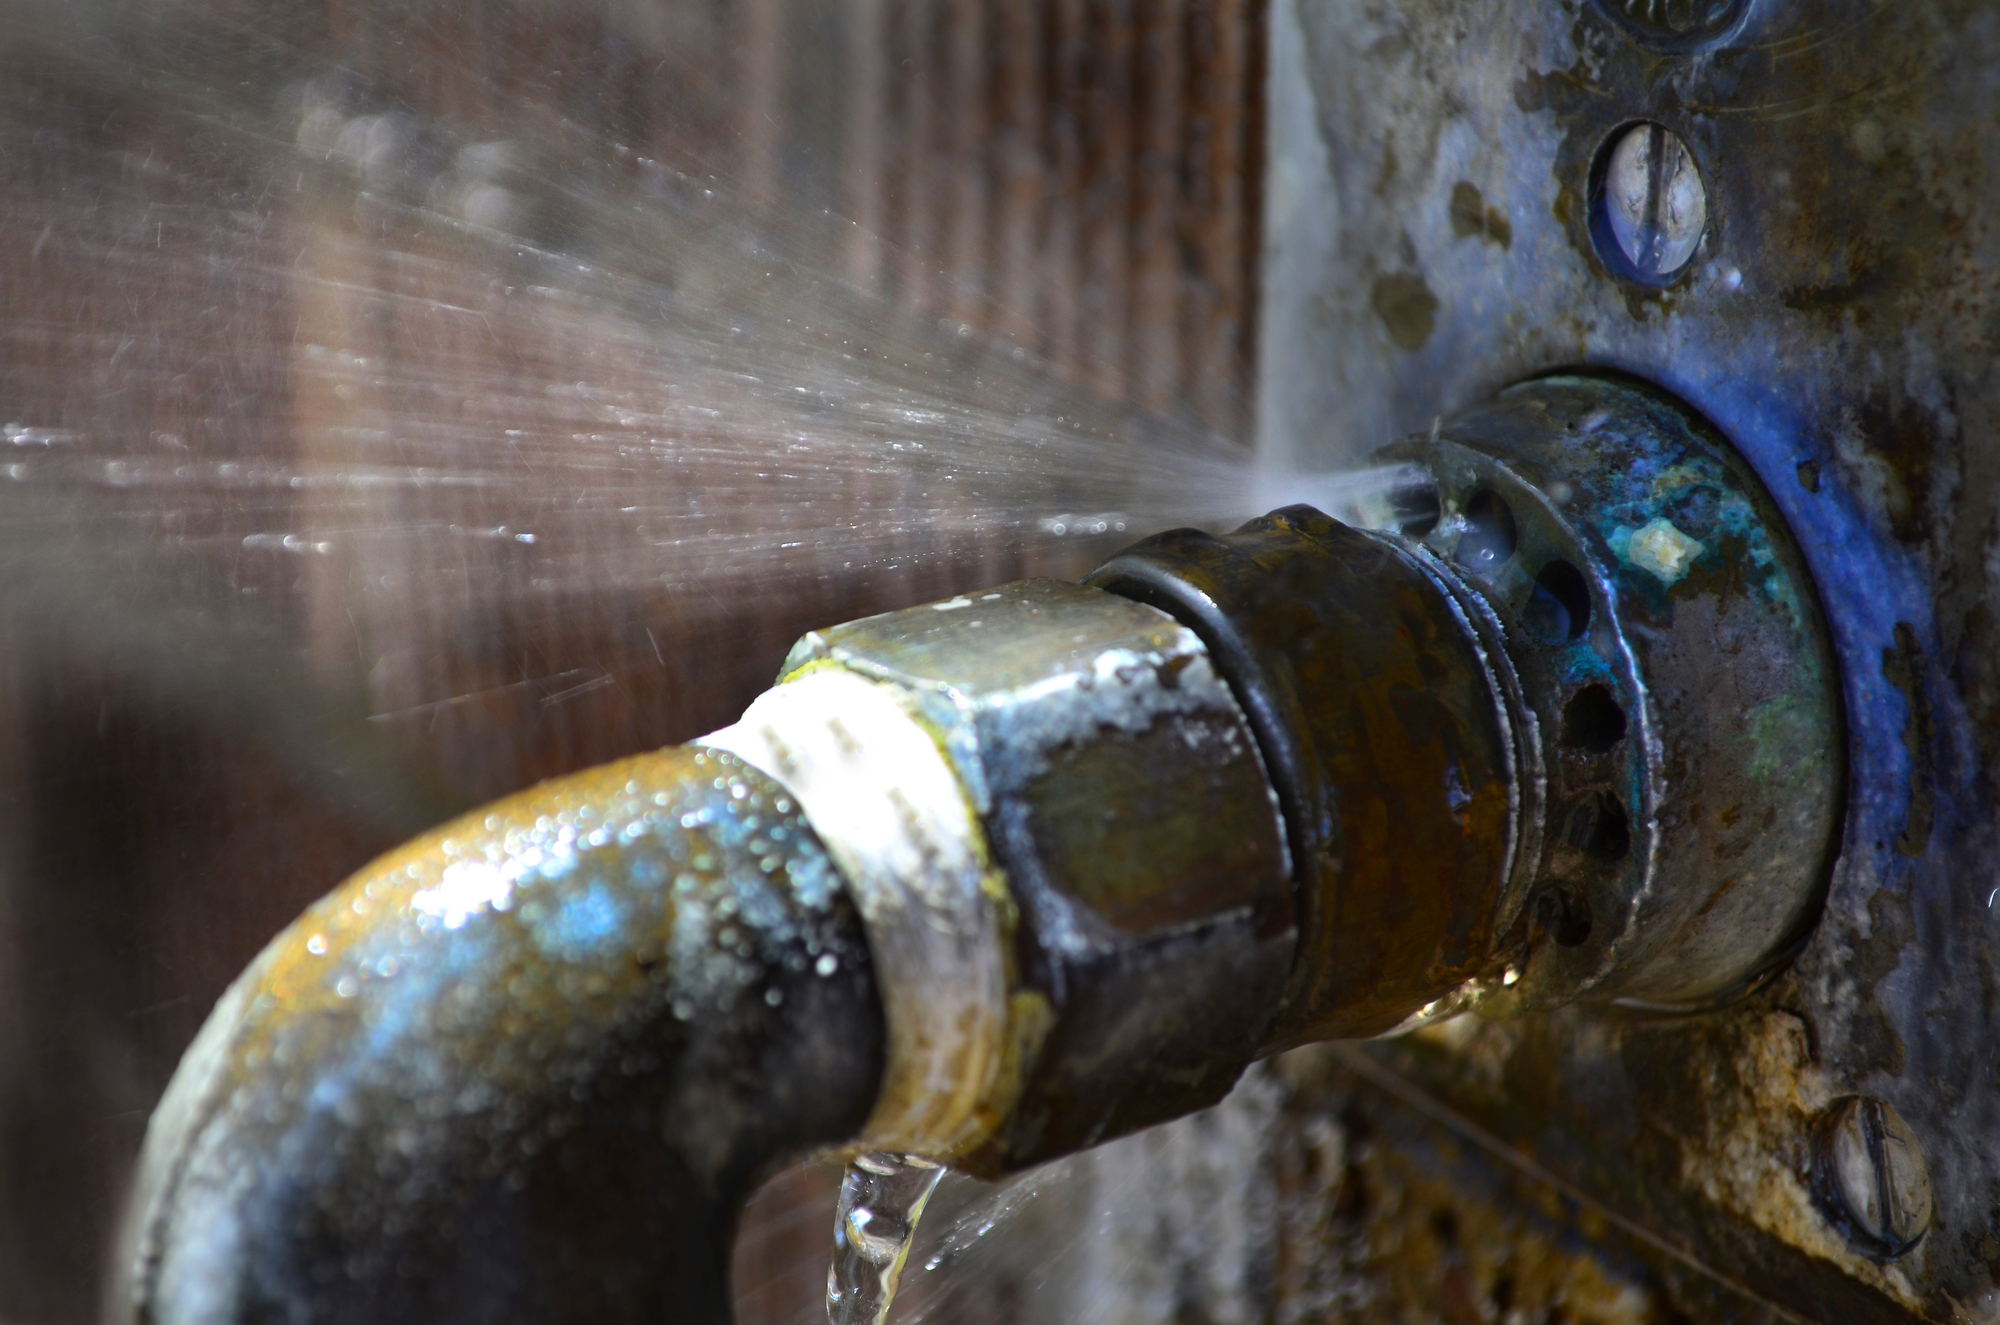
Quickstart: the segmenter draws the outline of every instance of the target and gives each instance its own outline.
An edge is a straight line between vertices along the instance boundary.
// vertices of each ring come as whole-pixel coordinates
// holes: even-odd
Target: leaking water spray
[[[727,1251],[742,1198],[774,1167],[817,1152],[849,1155],[828,1292],[836,1322],[881,1321],[942,1166],[991,1174],[1020,1169],[1216,1103],[1254,1058],[1309,1041],[1383,1035],[1467,1011],[1516,1016],[1584,999],[1679,1011],[1732,999],[1778,970],[1813,924],[1832,849],[1843,773],[1837,685],[1813,588],[1771,502],[1728,445],[1671,400],[1621,382],[1572,378],[1534,382],[1382,454],[1404,477],[1333,514],[1293,505],[1222,537],[1185,529],[1139,542],[1078,584],[1028,580],[808,634],[742,721],[700,742],[555,781],[457,821],[367,868],[298,920],[229,991],[188,1056],[150,1128],[111,1314],[117,1322],[727,1319]]]

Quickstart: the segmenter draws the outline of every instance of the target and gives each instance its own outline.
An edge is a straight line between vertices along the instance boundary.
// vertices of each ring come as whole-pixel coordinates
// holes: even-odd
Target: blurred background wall
[[[93,1315],[99,1265],[150,1106],[222,987],[298,909],[375,853],[455,810],[565,770],[696,735],[732,719],[803,629],[1027,574],[1073,575],[1143,527],[1203,509],[1205,474],[1234,472],[1247,436],[1259,220],[1263,14],[1251,0],[18,0],[0,14],[0,1006],[0,1321],[79,1322]],[[825,1174],[802,1170],[760,1205],[745,1253],[751,1317],[811,1304],[823,1271]]]

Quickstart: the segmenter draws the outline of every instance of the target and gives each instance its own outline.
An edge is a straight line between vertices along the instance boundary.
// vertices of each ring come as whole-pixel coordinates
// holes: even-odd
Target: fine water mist
[[[609,595],[651,599],[691,626],[800,600],[890,605],[1029,571],[1073,575],[1126,541],[1177,524],[1220,527],[1294,499],[1337,507],[1363,479],[1258,472],[1247,444],[1247,418],[1123,384],[1145,329],[1096,345],[1037,324],[1064,310],[985,289],[910,218],[891,236],[834,206],[791,206],[783,151],[744,145],[727,89],[698,53],[720,19],[702,6],[665,6],[648,21],[600,13],[584,48],[517,50],[528,71],[451,68],[465,21],[357,9],[350,32],[243,6],[193,14],[178,7],[83,7],[20,24],[62,63],[71,109],[119,94],[112,124],[139,123],[114,151],[78,144],[52,165],[104,178],[10,196],[17,309],[3,327],[20,388],[6,404],[8,521],[31,547],[78,528],[144,600],[192,594],[191,609],[309,657],[315,675],[360,689],[376,723],[426,725],[496,689],[527,684],[537,703],[566,702],[615,681],[614,670],[569,665],[537,675],[427,675],[441,627],[461,655],[519,603],[555,622],[575,621]],[[648,44],[665,54],[649,73],[651,118],[607,104]],[[16,89],[29,159],[64,106]],[[674,629],[650,625],[645,645],[665,667]],[[863,277],[883,268],[906,276],[886,293]],[[1183,359],[1191,382],[1227,366]]]
[[[154,804],[105,862],[70,844],[36,867],[65,905],[25,903],[34,950],[6,975],[18,1005],[51,1010],[1,1043],[0,1126],[23,1161],[0,1194],[0,1315],[80,1321],[92,1312],[106,1219],[161,1083],[223,984],[279,924],[379,849],[469,803],[586,763],[687,738],[732,719],[802,629],[1031,574],[1074,577],[1123,544],[1174,525],[1220,528],[1294,500],[1338,510],[1394,476],[1274,473],[1255,464],[1248,409],[1257,217],[1250,170],[1248,26],[1207,29],[1177,74],[1205,89],[1201,123],[1145,119],[1151,66],[1059,7],[1004,12],[977,36],[942,2],[820,4],[795,23],[772,0],[298,5],[108,1],[14,5],[5,21],[0,86],[0,613],[53,752],[83,732],[95,753],[60,763],[73,804]],[[1064,1190],[1047,1174],[953,1215],[948,1183],[905,1279],[914,1320],[944,1299],[916,1282],[963,1275],[1027,1208]],[[822,1283],[833,1196],[813,1188],[802,1202]],[[762,1229],[796,1216],[765,1201]]]

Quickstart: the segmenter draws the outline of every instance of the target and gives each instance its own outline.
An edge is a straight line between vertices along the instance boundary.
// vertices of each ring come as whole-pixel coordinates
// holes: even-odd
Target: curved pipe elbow
[[[781,1163],[854,1137],[875,1103],[883,1070],[885,1027],[860,920],[822,844],[785,788],[723,751],[677,748],[617,763],[523,793],[450,823],[366,868],[280,934],[226,994],[184,1062],[149,1128],[110,1317],[121,1325],[208,1325],[234,1321],[729,1320],[727,1269],[737,1213],[752,1186]]]
[[[840,1144],[1004,1170],[1064,1154],[1219,1102],[1254,1056],[1311,1040],[1384,1034],[1475,1007],[1499,1016],[1590,998],[1671,1011],[1731,998],[1778,967],[1813,921],[1838,818],[1840,707],[1810,581],[1756,478],[1684,410],[1616,383],[1565,378],[1515,389],[1439,434],[1389,451],[1418,475],[1356,528],[1295,506],[1220,537],[1182,530],[1137,544],[1078,586],[1033,580],[808,634],[779,684],[704,748],[664,751],[549,784],[452,824],[366,869],[283,934],[226,996],[178,1074],[148,1134],[117,1322],[728,1319],[726,1269],[736,1213],[751,1184],[783,1160]],[[1703,568],[1744,546],[1757,578]],[[1696,700],[1718,685],[1755,723]],[[1729,815],[1702,817],[1692,796],[1734,797]],[[1576,469],[1583,424],[1606,459]],[[1716,657],[1703,632],[1726,630],[1743,646]]]
[[[1281,826],[1246,720],[1194,636],[1164,613],[1093,589],[1031,580],[982,596],[980,616],[1003,651],[929,607],[807,637],[782,683],[702,747],[664,751],[562,779],[460,819],[366,868],[289,927],[226,994],[182,1064],[149,1129],[111,1313],[115,1325],[492,1319],[727,1321],[729,1242],[749,1187],[784,1161],[836,1147],[894,1151],[991,1170],[1034,1162],[1216,1101],[1250,1060],[1291,956]]]

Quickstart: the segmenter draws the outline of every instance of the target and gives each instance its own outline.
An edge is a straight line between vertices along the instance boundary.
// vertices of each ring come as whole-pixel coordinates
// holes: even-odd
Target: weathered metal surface
[[[1091,574],[1086,581],[1173,612],[1201,634],[1252,716],[1288,818],[1300,921],[1300,946],[1281,1015],[1265,1047],[1383,1033],[1404,1023],[1493,965],[1517,826],[1515,747],[1508,737],[1509,705],[1471,623],[1417,555],[1299,506],[1252,522],[1225,538],[1183,529],[1142,542]]]
[[[728,1252],[742,1198],[778,1165],[852,1136],[874,1102],[882,1075],[884,1029],[866,941],[837,869],[785,790],[729,754],[680,747],[604,766],[475,811],[377,861],[310,909],[273,942],[218,1004],[150,1125],[108,1320],[146,1325],[262,1320],[476,1321],[523,1312],[549,1321],[652,1321],[669,1299],[682,1320],[729,1320]]]
[[[1021,910],[1022,977],[1054,1010],[1054,1023],[991,1163],[1026,1165],[1220,1100],[1260,1046],[1296,947],[1283,827],[1250,726],[1198,638],[1165,613],[1097,590],[1051,581],[1025,581],[811,633],[792,651],[787,672],[833,665],[909,688],[959,772]]]
[[[1490,403],[1379,454],[1419,466],[1423,477],[1395,496],[1384,516],[1437,553],[1498,612],[1540,750],[1547,826],[1529,845],[1527,915],[1507,985],[1489,992],[1498,1008],[1531,1009],[1582,998],[1689,1007],[1738,993],[1792,954],[1815,918],[1837,840],[1844,748],[1837,679],[1814,586],[1762,485],[1705,426],[1664,397],[1609,379],[1554,378],[1513,388]]]
[[[546,777],[703,733],[742,711],[802,629],[1028,574],[1076,576],[1107,550],[983,520],[970,487],[860,458],[839,482],[797,466],[838,431],[783,405],[807,370],[766,357],[755,381],[719,376],[661,349],[661,327],[761,330],[768,278],[853,277],[872,346],[917,363],[910,399],[934,402],[936,380],[992,382],[996,344],[1023,383],[1060,372],[1071,387],[1005,406],[1003,417],[1089,415],[1095,399],[1147,400],[1229,430],[1244,417],[1258,233],[1259,4],[890,4],[952,41],[864,40],[867,4],[832,0],[625,0],[20,2],[0,13],[0,433],[9,487],[0,848],[0,1032],[0,1317],[80,1322],[97,1310],[104,1251],[147,1113],[208,1007],[266,939],[335,880],[429,822]],[[971,291],[969,321],[907,314],[896,279],[859,281],[843,245],[865,231],[893,256],[910,232],[861,208],[923,177],[988,189],[931,188],[923,215],[963,214],[951,252],[929,249],[931,290]],[[1132,282],[1136,174],[1148,178],[1148,303],[1099,299]],[[1136,32],[1180,54],[1142,108],[1131,96]],[[761,530],[767,571],[709,550]],[[940,92],[925,152],[898,146]],[[866,106],[886,107],[882,155],[867,155]]]
[[[1315,1046],[1275,1059],[1263,1083],[1278,1096],[1264,1142],[1277,1216],[1270,1234],[1276,1261],[1268,1286],[1271,1318],[1293,1322],[1381,1325],[1417,1319],[1455,1324],[1565,1322],[1583,1325],[1768,1325],[1792,1319],[1759,1299],[1752,1287],[1706,1274],[1568,1187],[1549,1171],[1391,1078],[1351,1046]],[[1259,1102],[1246,1099],[1231,1107],[1254,1110]]]
[[[1795,1318],[1679,1259],[1525,1157],[1396,1080],[1351,1047],[1317,1046],[1297,1050],[1253,1068],[1224,1105],[1021,1175],[997,1192],[954,1177],[938,1192],[912,1263],[938,1269],[908,1276],[897,1314],[905,1320],[987,1325],[1145,1325],[1176,1321],[1218,1325],[1772,1325]],[[805,1325],[816,1285],[800,1284],[792,1311],[763,1295],[775,1320]]]
[[[1274,459],[1342,456],[1447,417],[1513,382],[1574,364],[1624,371],[1667,387],[1715,425],[1763,481],[1823,592],[1847,712],[1850,779],[1842,844],[1821,923],[1791,974],[1743,1009],[1674,1021],[1570,1010],[1504,1029],[1468,1025],[1452,1045],[1413,1041],[1380,1052],[1499,1134],[1673,1244],[1815,1319],[1992,1318],[2000,1314],[2000,1164],[1989,1141],[2000,1121],[1991,989],[2000,968],[1991,904],[2000,728],[1999,569],[1990,551],[2000,506],[1992,380],[1995,138],[1990,126],[2000,29],[1991,6],[1759,3],[1737,7],[1741,23],[1667,51],[1626,6],[1551,0],[1478,23],[1456,6],[1297,0],[1275,14],[1273,240],[1261,399]],[[1643,118],[1686,141],[1707,189],[1709,227],[1688,272],[1661,290],[1623,281],[1599,261],[1586,224],[1590,166],[1612,133]],[[1858,1092],[1892,1105],[1929,1158],[1935,1208],[1929,1234],[1902,1258],[1882,1264],[1849,1245],[1810,1196],[1810,1136],[1823,1109]]]
[[[1921,1146],[1892,1106],[1868,1097],[1853,1097],[1831,1109],[1818,1128],[1815,1176],[1821,1203],[1856,1243],[1882,1256],[1899,1256],[1916,1244],[1928,1230],[1932,1209],[1931,1182]]]

